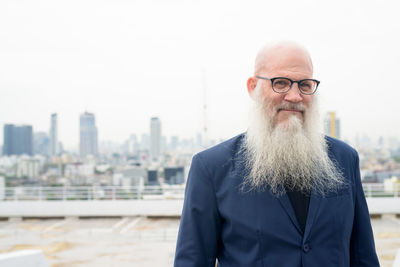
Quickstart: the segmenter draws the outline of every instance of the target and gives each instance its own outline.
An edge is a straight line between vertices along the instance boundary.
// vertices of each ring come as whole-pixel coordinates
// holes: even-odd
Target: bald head
[[[312,75],[313,71],[313,66],[311,58],[307,50],[302,46],[293,42],[281,42],[276,44],[268,45],[264,46],[258,53],[256,57],[255,64],[255,75],[259,75],[282,69],[285,70],[289,70],[295,72],[299,69],[306,70]]]

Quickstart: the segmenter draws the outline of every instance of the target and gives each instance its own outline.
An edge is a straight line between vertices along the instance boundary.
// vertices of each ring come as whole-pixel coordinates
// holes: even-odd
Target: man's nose
[[[298,87],[298,85],[297,83],[293,83],[292,87],[290,89],[285,95],[284,99],[289,102],[297,103],[302,101],[303,99],[302,95]]]

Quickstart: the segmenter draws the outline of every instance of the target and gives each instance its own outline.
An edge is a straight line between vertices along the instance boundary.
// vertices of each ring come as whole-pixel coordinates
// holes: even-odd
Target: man
[[[319,134],[316,95],[319,81],[313,78],[313,65],[308,52],[299,45],[291,43],[281,43],[261,49],[256,58],[254,76],[247,80],[248,93],[254,101],[249,127],[247,132],[194,156],[188,178],[175,258],[175,267],[205,266],[214,267],[216,259],[221,267],[259,266],[284,267],[314,267],[379,266],[375,248],[368,210],[360,181],[358,153],[343,142]]]

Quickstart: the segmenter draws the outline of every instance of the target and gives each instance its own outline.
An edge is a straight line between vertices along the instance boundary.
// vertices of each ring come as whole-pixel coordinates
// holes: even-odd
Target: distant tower
[[[325,135],[329,135],[328,136],[340,139],[340,119],[336,116],[335,112],[327,112],[327,113],[324,120],[324,131]]]
[[[173,152],[174,151],[178,148],[179,142],[179,137],[177,136],[173,136],[171,137],[170,148]]]
[[[84,157],[88,155],[97,155],[98,151],[98,133],[97,128],[95,124],[95,117],[93,113],[90,113],[85,111],[85,113],[81,114],[80,119],[80,153],[81,157]]]
[[[202,146],[207,147],[208,145],[208,130],[207,111],[207,93],[206,76],[206,72],[204,68],[202,71],[202,75],[203,93],[203,134],[204,140],[202,140]]]
[[[4,127],[3,155],[9,156],[10,155],[23,155],[21,154],[33,155],[33,130],[31,125],[16,126],[12,124],[5,124]]]
[[[44,132],[37,132],[33,134],[33,145],[34,149],[33,150],[34,154],[39,154],[44,156],[48,156],[49,154],[50,149],[49,146],[50,142],[49,140],[48,133]]]
[[[137,153],[138,147],[138,140],[136,134],[131,134],[127,142],[127,152],[131,154],[135,153],[136,151]]]
[[[158,117],[152,117],[150,123],[150,153],[151,157],[153,160],[157,160],[161,153],[161,123]]]
[[[147,152],[150,148],[150,138],[148,134],[143,133],[141,137],[140,148],[142,150],[147,150]]]
[[[49,135],[50,139],[50,156],[54,156],[58,154],[58,130],[57,113],[53,113],[52,115],[51,113],[51,123]]]

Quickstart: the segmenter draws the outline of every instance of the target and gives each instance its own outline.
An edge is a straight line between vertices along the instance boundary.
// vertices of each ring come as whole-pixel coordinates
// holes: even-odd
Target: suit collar
[[[296,217],[294,210],[287,194],[285,192],[283,195],[278,197],[278,199],[280,203],[290,219],[292,223],[296,228],[300,234],[303,234],[299,223]],[[306,226],[307,228],[308,221],[308,217],[307,220]],[[311,198],[310,201],[311,203]]]
[[[310,233],[312,227],[317,217],[319,209],[322,199],[317,197],[313,191],[310,197],[310,200],[307,218],[306,222],[305,231],[303,238],[303,242],[306,242]]]
[[[307,239],[310,233],[312,226],[316,219],[321,201],[321,199],[316,196],[314,192],[312,192],[310,198],[309,206],[304,234],[303,232],[298,221],[291,203],[286,193],[279,197],[278,196],[278,200],[290,219],[292,223],[300,234],[303,235],[303,241],[304,243]]]

